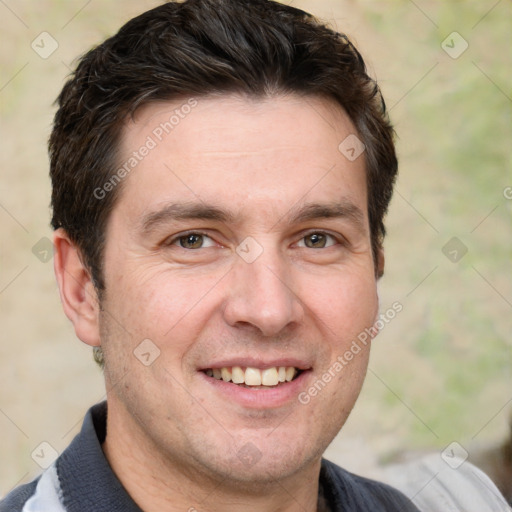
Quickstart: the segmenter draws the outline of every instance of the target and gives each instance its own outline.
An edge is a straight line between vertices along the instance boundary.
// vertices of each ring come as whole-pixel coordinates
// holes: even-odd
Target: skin
[[[368,220],[364,155],[351,162],[338,151],[339,143],[356,130],[343,110],[328,99],[283,95],[259,100],[233,96],[198,98],[198,104],[137,166],[122,183],[122,191],[108,221],[104,265],[106,290],[100,309],[89,274],[64,230],[55,232],[55,266],[64,308],[82,342],[103,348],[109,413],[104,451],[115,473],[139,506],[147,512],[197,509],[216,511],[274,511],[317,510],[318,477],[322,453],[346,421],[360,391],[368,363],[369,345],[365,347],[305,406],[296,396],[309,388],[348,349],[359,333],[374,323],[378,310],[375,264],[372,255]],[[232,358],[251,358],[261,362],[294,357],[308,367],[292,394],[278,403],[262,398],[251,402],[221,390],[200,370]],[[121,152],[126,158],[145,143],[149,134],[184,102],[162,102],[143,107],[124,127]],[[168,211],[154,215],[171,204],[197,208],[207,205],[224,213],[226,218],[177,218]],[[159,356],[148,367],[135,357],[133,351],[146,338],[160,350]],[[236,250],[248,236],[256,241],[261,255],[248,264]],[[205,235],[198,248],[182,247],[183,235],[194,231]],[[334,217],[325,217],[310,205],[341,206]],[[311,233],[328,234],[311,248]],[[240,455],[250,450],[250,463]],[[381,254],[376,267],[384,265]]]

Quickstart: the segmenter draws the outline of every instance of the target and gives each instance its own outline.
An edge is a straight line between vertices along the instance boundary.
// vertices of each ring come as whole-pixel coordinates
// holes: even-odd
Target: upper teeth
[[[208,376],[227,382],[232,382],[236,384],[244,384],[250,386],[275,386],[279,383],[291,381],[296,375],[297,371],[295,367],[273,367],[264,369],[260,369],[252,367],[243,368],[239,366],[228,367],[209,369],[206,372]]]

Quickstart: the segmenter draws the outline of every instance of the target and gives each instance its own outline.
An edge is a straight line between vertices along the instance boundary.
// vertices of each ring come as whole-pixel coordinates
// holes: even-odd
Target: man
[[[393,488],[351,474],[321,458],[324,451],[346,421],[363,383],[378,312],[377,281],[384,269],[383,224],[397,170],[392,131],[378,87],[367,75],[362,58],[347,38],[328,29],[300,10],[264,0],[190,0],[162,5],[130,21],[117,34],[84,56],[61,94],[50,143],[55,269],[64,310],[80,339],[94,348],[95,357],[104,369],[108,401],[89,410],[80,434],[40,479],[14,490],[0,505],[1,511],[231,511],[418,510],[408,498]]]

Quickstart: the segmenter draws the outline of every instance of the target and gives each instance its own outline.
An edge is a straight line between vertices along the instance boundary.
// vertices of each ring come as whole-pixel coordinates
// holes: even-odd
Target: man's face
[[[152,147],[125,179],[120,197],[109,219],[104,269],[106,289],[101,320],[101,341],[105,353],[110,425],[125,431],[141,446],[157,452],[162,462],[170,461],[182,471],[197,471],[212,477],[257,482],[288,476],[317,461],[345,421],[359,394],[367,366],[369,347],[365,347],[342,369],[333,370],[333,363],[346,352],[359,333],[374,323],[378,305],[368,220],[364,156],[350,162],[337,148],[355,129],[345,113],[328,100],[292,96],[253,101],[232,96],[197,99],[197,106],[179,110],[183,102],[164,102],[144,107],[125,127],[119,160],[124,163],[144,145]],[[183,115],[168,134],[159,129],[177,108]],[[316,397],[309,390],[330,368],[332,380],[317,386]]]

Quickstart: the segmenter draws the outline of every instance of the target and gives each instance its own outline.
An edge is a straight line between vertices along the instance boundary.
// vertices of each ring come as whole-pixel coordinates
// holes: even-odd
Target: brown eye
[[[318,249],[322,249],[330,246],[336,243],[332,236],[321,232],[313,233],[307,235],[299,242],[299,246],[309,248]]]
[[[195,233],[180,237],[178,240],[180,246],[186,249],[200,249],[203,245],[204,239],[203,235]]]
[[[169,239],[165,243],[166,246],[177,246],[189,250],[194,250],[217,247],[215,246],[219,245],[209,236],[205,234],[198,232],[190,232],[183,234],[179,234]]]
[[[313,248],[324,248],[326,244],[326,239],[327,239],[326,235],[319,233],[314,233],[310,235],[307,235],[304,239],[306,247]]]

